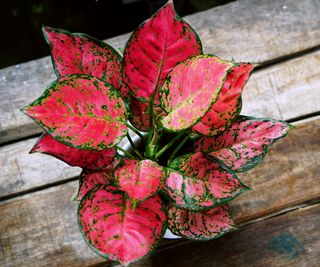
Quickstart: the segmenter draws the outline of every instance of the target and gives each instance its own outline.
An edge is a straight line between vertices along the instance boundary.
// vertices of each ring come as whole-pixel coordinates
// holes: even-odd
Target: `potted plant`
[[[44,36],[51,49],[53,65],[57,78],[38,99],[22,110],[46,130],[31,151],[49,154],[71,165],[83,168],[80,178],[78,220],[81,232],[88,245],[102,257],[127,265],[141,258],[154,249],[162,238],[165,230],[169,229],[177,236],[197,240],[207,240],[216,238],[236,228],[227,203],[249,189],[235,175],[253,168],[261,161],[273,143],[287,134],[289,125],[285,122],[272,119],[241,116],[241,93],[253,69],[251,63],[239,63],[223,60],[214,55],[204,54],[198,35],[186,22],[175,13],[172,0],[165,5],[134,31],[127,43],[122,56],[111,46],[90,36],[47,27],[43,27]],[[123,140],[128,140],[132,149],[123,148]]]

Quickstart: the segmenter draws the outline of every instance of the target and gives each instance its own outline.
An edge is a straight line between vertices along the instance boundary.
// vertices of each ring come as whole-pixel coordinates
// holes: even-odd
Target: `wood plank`
[[[158,251],[142,261],[132,265],[134,267],[159,266],[174,267],[179,266],[190,267],[194,266],[201,267],[239,267],[243,266],[268,267],[284,266],[297,267],[315,267],[319,266],[320,258],[320,231],[319,227],[320,217],[320,204],[296,210],[280,216],[275,217],[244,227],[238,231],[227,235],[219,239],[207,242],[191,242],[175,248]]]
[[[273,66],[256,72],[253,74],[245,88],[243,95],[243,103],[242,114],[249,114],[252,116],[261,116],[272,117],[285,120],[290,120],[308,114],[320,111],[320,70],[318,66],[320,65],[320,51],[318,51]]]
[[[269,62],[275,59],[284,57],[297,52],[315,47],[320,45],[320,18],[318,14],[320,4],[319,0],[284,0],[280,2],[270,0],[260,1],[247,0],[236,2],[186,17],[198,32],[203,41],[205,53],[213,53],[227,59],[234,58],[239,61]],[[31,135],[40,132],[39,128],[29,119],[21,113],[19,109],[37,98],[54,78],[49,57],[0,70],[0,143]],[[123,47],[128,35],[124,35],[116,38],[110,39],[110,43],[116,47]]]
[[[267,116],[286,120],[320,110],[320,98],[318,97],[320,89],[320,70],[316,67],[320,65],[320,51],[298,58],[288,61],[257,72],[253,74],[243,94],[243,114],[255,116]],[[49,156],[36,154],[32,155],[27,154],[37,139],[32,139],[27,141],[23,141],[0,147],[0,164],[4,167],[4,171],[0,173],[0,198],[10,194],[31,189],[33,187],[63,180],[78,174],[79,170],[73,170],[67,168],[65,164],[60,163],[55,159]]]
[[[1,168],[0,181],[0,198],[2,197],[32,189],[52,183],[65,180],[79,175],[81,171],[81,168],[75,167],[71,167],[63,162],[48,155],[36,153],[34,154],[28,154],[28,153],[35,143],[36,139],[34,138],[2,147],[0,149],[0,164]]]
[[[286,208],[288,206],[294,206],[309,200],[312,200],[320,196],[320,183],[319,185],[320,174],[319,170],[320,164],[320,116],[303,122],[295,123],[296,127],[290,131],[287,137],[274,144],[262,163],[255,168],[247,172],[238,174],[238,176],[244,183],[249,185],[253,190],[242,195],[232,203],[232,208],[236,217],[239,218],[238,222],[240,223],[251,220],[254,218],[262,217],[266,214],[275,213]]]
[[[18,197],[2,202],[0,206],[0,266],[17,266],[23,264],[23,266],[88,266],[102,261],[87,249],[78,230],[75,216],[77,204],[69,200],[77,189],[77,182],[70,182],[55,187]],[[241,223],[252,221],[306,202],[320,196],[319,169],[320,147],[319,143],[320,117],[305,123],[301,123],[291,132],[286,140],[280,141],[273,146],[270,154],[262,164],[242,179],[255,189],[233,201],[232,205],[237,221]]]

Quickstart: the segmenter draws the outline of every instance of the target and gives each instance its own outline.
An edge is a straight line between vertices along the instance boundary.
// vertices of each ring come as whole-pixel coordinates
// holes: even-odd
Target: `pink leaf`
[[[241,98],[241,94],[244,87],[248,79],[253,68],[252,65],[244,63],[238,63],[237,65],[231,68],[227,76],[217,100],[203,118],[197,124],[192,127],[192,130],[204,135],[209,136],[213,136],[223,131],[230,126],[233,121],[239,116],[241,109],[242,103]]]
[[[24,112],[38,123],[57,140],[68,145],[83,149],[90,149],[101,150],[112,146],[119,142],[127,133],[127,128],[125,124],[126,116],[126,110],[125,105],[118,92],[109,85],[94,77],[86,75],[70,75],[59,79],[51,84],[41,97],[23,109]]]
[[[101,79],[113,85],[115,88],[119,88],[121,81],[121,56],[109,45],[92,37],[82,34],[74,34],[64,30],[51,28],[46,26],[42,28],[46,40],[50,46],[51,49],[52,59],[57,76],[59,77],[71,74],[87,74]]]
[[[156,163],[150,160],[144,160],[140,161],[136,160],[127,160],[124,162],[124,166],[120,167],[115,171],[115,180],[119,185],[120,189],[127,193],[134,203],[138,203],[143,201],[151,196],[155,195],[160,188],[164,182],[164,176],[163,168]]]
[[[217,137],[211,138],[202,138],[196,142],[196,151],[202,151],[221,160],[230,168],[235,171],[239,172],[248,170],[254,167],[261,162],[273,143],[288,133],[289,126],[286,122],[269,119],[262,119],[242,116],[230,126],[230,128]]]
[[[173,200],[175,206],[192,210],[198,210],[210,208],[228,202],[247,190],[249,189],[239,181],[237,177],[218,161],[213,159],[210,159],[200,152],[193,154],[188,154],[180,157],[171,162],[167,171],[167,178],[165,186],[165,191],[169,198]]]
[[[113,170],[105,170],[101,171],[82,171],[79,182],[79,190],[76,198],[77,200],[81,200],[86,194],[96,186],[99,185],[109,185],[113,182],[113,178],[112,173],[113,175]]]
[[[158,196],[152,197],[140,204],[133,211],[131,200],[125,198],[123,193],[117,187],[111,186],[96,187],[83,198],[79,206],[78,213],[78,219],[81,231],[87,242],[92,249],[101,256],[114,261],[117,261],[126,266],[142,257],[155,248],[162,236],[165,228],[166,217],[166,213],[161,200]]]
[[[217,99],[219,93],[227,74],[227,72],[232,65],[214,56],[208,55],[201,55],[187,60],[182,63],[178,64],[168,76],[163,86],[160,91],[160,99],[162,103],[162,106],[168,114],[161,121],[164,127],[171,131],[180,131],[189,128],[198,122],[206,113]]]
[[[195,240],[208,240],[220,237],[221,236],[230,231],[235,229],[235,224],[231,215],[229,208],[225,205],[208,210],[204,211],[192,211],[180,209],[174,206],[170,206],[168,210],[168,228],[176,235]]]
[[[114,148],[107,149],[102,151],[95,151],[85,150],[79,149],[65,145],[56,140],[48,134],[43,134],[37,142],[30,152],[31,153],[39,152],[53,156],[63,161],[71,166],[78,166],[85,169],[90,170],[98,170],[105,169],[112,166],[117,150]]]
[[[70,75],[59,79],[50,85],[41,97],[28,106],[24,108],[24,112],[42,126],[56,139],[66,144],[83,149],[90,149],[101,150],[112,146],[119,142],[127,133],[127,128],[125,124],[126,116],[126,110],[125,105],[118,92],[109,85],[94,77],[86,75]]]
[[[129,87],[134,94],[135,98],[141,98],[148,101],[153,93],[161,87],[167,75],[177,63],[181,62],[192,56],[197,55],[202,53],[202,46],[198,36],[188,24],[175,13],[172,1],[170,1],[154,15],[140,26],[131,36],[126,46],[124,54],[124,73],[123,80]]]

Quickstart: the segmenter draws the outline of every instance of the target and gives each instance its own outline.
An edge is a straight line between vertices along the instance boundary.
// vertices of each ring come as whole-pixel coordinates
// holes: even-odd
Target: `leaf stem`
[[[140,152],[139,151],[136,147],[134,143],[129,134],[128,132],[127,137],[127,138],[130,143],[132,147],[132,148],[137,156],[142,160],[144,159]]]
[[[181,132],[178,134],[167,144],[156,154],[156,159],[157,159],[174,144],[184,133],[185,132]]]
[[[122,152],[126,155],[131,158],[136,159],[136,157],[134,156],[129,152],[122,148],[118,146],[114,146],[114,147]]]
[[[168,160],[168,161],[167,165],[171,164],[170,163],[177,153],[189,138],[189,135],[187,135],[179,144],[172,153],[169,159]]]
[[[143,134],[135,128],[128,123],[125,123],[125,125],[135,133],[142,139],[145,144],[146,142],[146,140]]]

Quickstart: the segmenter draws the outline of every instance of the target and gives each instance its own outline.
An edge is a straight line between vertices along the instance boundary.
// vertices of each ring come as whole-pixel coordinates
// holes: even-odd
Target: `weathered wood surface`
[[[271,117],[285,120],[289,120],[320,111],[320,67],[320,50],[279,64],[274,65],[256,72],[253,74],[245,88],[243,95],[243,103],[242,114]]]
[[[320,110],[320,69],[316,67],[320,65],[320,51],[305,56],[290,60],[259,71],[253,74],[247,85],[243,95],[243,114],[255,116],[270,117],[287,120],[314,112]],[[0,198],[4,196],[23,191],[49,183],[60,181],[79,174],[79,169],[71,168],[55,159],[46,155],[41,155],[37,154],[29,155],[28,152],[36,141],[36,138],[31,139],[0,147],[0,165],[3,166],[3,170],[0,174]]]
[[[22,141],[5,146],[0,147],[0,164],[1,168],[0,177],[0,198],[17,193],[43,186],[52,183],[65,180],[69,178],[78,176],[82,169],[75,167],[71,167],[63,162],[52,157],[51,156],[37,153],[33,154],[28,154],[28,153],[36,141],[35,137],[33,139]]]
[[[305,50],[320,46],[320,17],[318,13],[320,6],[319,0],[284,0],[280,1],[266,0],[243,0],[193,15],[186,18],[198,32],[203,42],[205,52],[216,54],[227,59],[233,58],[240,61],[269,62]],[[48,84],[55,79],[49,57],[0,70],[0,143],[31,135],[40,132],[40,128],[20,112],[20,108],[37,98]],[[122,47],[129,35],[125,35],[109,40],[114,47]]]
[[[132,267],[144,267],[148,266],[159,267],[161,266],[172,267],[182,266],[187,267],[191,267],[195,266],[200,267],[245,267],[249,266],[260,267],[274,267],[279,266],[302,267],[318,267],[320,256],[320,230],[319,226],[320,218],[320,204],[296,210],[283,215],[274,217],[242,228],[238,231],[227,235],[219,239],[208,242],[191,242],[172,249],[162,250],[155,253],[142,261],[132,265]]]
[[[87,248],[81,236],[76,223],[76,214],[77,204],[70,200],[77,189],[77,182],[70,182],[43,190],[5,201],[0,204],[0,266],[47,266],[89,266],[102,260]],[[255,189],[234,200],[231,206],[238,222],[243,223],[257,219],[301,204],[320,196],[318,159],[320,158],[319,132],[320,128],[320,116],[316,119],[309,120],[305,123],[301,123],[291,132],[287,138],[274,144],[270,154],[262,164],[242,178]],[[166,262],[170,264],[170,258]]]

